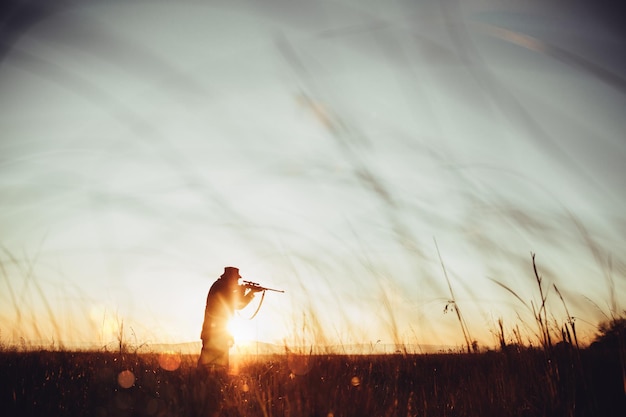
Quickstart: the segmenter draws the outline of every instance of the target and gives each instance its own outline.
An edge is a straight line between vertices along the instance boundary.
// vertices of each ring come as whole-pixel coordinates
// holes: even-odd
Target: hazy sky
[[[444,312],[452,299],[437,249],[472,338],[482,345],[493,346],[497,319],[503,318],[507,335],[515,325],[532,338],[533,322],[526,306],[497,282],[530,304],[540,301],[530,259],[533,251],[548,294],[549,311],[557,325],[568,317],[552,285],[556,283],[580,332],[593,333],[597,321],[623,310],[626,292],[626,44],[609,20],[577,3],[512,1],[130,1],[62,2],[27,12],[18,8],[3,18],[0,72],[0,332],[0,343],[24,340],[111,343],[124,323],[125,337],[134,343],[198,341],[207,289],[228,264],[239,267],[244,278],[286,290],[285,294],[268,293],[258,316],[247,322],[257,304],[240,315],[254,338],[275,342],[462,344],[464,340],[456,314]]]

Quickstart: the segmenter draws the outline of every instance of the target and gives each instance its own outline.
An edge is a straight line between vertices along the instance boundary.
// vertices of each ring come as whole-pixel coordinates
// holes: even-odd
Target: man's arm
[[[236,302],[235,308],[239,310],[244,308],[251,302],[255,295],[255,291],[249,290],[242,286],[240,286],[237,291],[238,295]]]

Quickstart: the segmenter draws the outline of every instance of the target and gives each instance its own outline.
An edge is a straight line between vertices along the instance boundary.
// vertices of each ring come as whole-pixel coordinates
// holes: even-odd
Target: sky
[[[286,292],[266,294],[258,314],[251,319],[261,297],[237,315],[237,338],[292,345],[361,344],[464,345],[459,312],[471,339],[486,347],[496,345],[499,319],[509,340],[518,332],[531,341],[537,331],[531,308],[542,304],[531,260],[534,253],[552,324],[556,330],[573,317],[581,337],[592,337],[599,322],[624,311],[626,290],[626,44],[612,14],[581,2],[489,1],[117,1],[47,2],[45,6],[20,1],[1,18],[0,82],[0,344],[115,345],[121,336],[130,345],[199,341],[207,290],[227,265],[239,267],[242,277]]]

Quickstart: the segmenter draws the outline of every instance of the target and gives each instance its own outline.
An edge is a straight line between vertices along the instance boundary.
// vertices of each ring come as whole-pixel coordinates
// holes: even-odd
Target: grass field
[[[128,343],[120,328],[119,345],[112,351],[108,346],[98,350],[71,350],[60,346],[48,348],[0,344],[0,409],[3,417],[24,416],[290,416],[353,417],[360,416],[436,416],[513,416],[546,417],[557,416],[622,417],[626,415],[626,312],[599,324],[595,341],[589,345],[579,345],[574,318],[559,323],[548,310],[547,290],[532,256],[539,301],[527,303],[513,289],[498,283],[532,311],[535,321],[535,339],[525,343],[518,329],[511,340],[506,336],[502,319],[495,333],[500,345],[495,349],[478,348],[466,335],[466,345],[453,352],[430,354],[417,354],[401,348],[394,354],[336,354],[304,349],[290,349],[287,345],[282,354],[233,355],[229,374],[208,374],[196,369],[197,355],[188,351],[146,352]],[[553,290],[567,311],[567,306],[556,285]],[[460,324],[464,323],[457,308]]]
[[[626,401],[618,351],[608,349],[579,349],[563,347],[550,350],[509,348],[498,352],[409,355],[313,355],[299,356],[281,355],[248,357],[242,360],[235,375],[213,376],[197,372],[194,355],[51,351],[5,351],[0,354],[0,408],[5,416],[300,416],[626,416]]]

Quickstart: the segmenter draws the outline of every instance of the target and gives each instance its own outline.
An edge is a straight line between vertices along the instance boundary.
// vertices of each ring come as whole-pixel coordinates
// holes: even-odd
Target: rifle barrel
[[[284,290],[280,290],[271,288],[262,287],[263,291],[264,290],[272,291],[282,293],[286,292]]]
[[[272,291],[282,293],[286,292],[285,291],[266,287],[262,286],[258,283],[249,281],[243,281],[245,287],[252,289],[254,289],[264,291]]]

